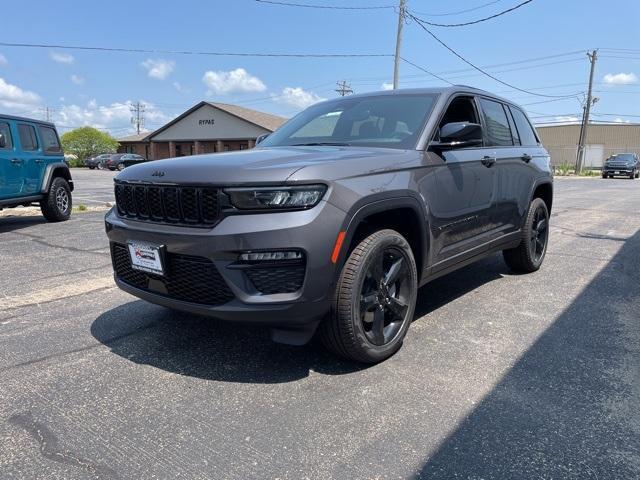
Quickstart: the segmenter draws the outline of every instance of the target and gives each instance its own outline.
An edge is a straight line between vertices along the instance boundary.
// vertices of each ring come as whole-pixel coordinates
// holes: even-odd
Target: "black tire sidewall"
[[[349,283],[351,303],[348,316],[344,315],[344,309],[338,308],[341,322],[348,322],[353,336],[354,346],[361,360],[374,363],[385,359],[394,354],[401,346],[413,318],[417,294],[417,271],[412,251],[407,241],[398,233],[392,230],[382,230],[371,235],[376,236],[375,240],[365,247],[364,254],[359,258],[357,272],[353,282]],[[360,317],[360,309],[359,305],[361,290],[370,264],[380,252],[389,247],[394,247],[405,257],[409,270],[410,280],[413,286],[408,304],[409,308],[407,318],[393,340],[386,344],[381,346],[373,344],[367,339]],[[342,276],[337,289],[343,288]],[[366,242],[371,237],[367,237],[362,243]],[[353,256],[356,249],[350,254]]]
[[[66,180],[60,177],[55,177],[52,181],[46,201],[46,205],[43,209],[43,213],[48,220],[53,221],[63,221],[69,219],[72,211],[72,197],[70,188]],[[66,211],[61,211],[58,207],[56,199],[57,192],[62,188],[66,191],[68,198],[68,207]]]
[[[525,226],[525,239],[531,238],[533,227],[533,221],[536,211],[541,208],[544,209],[546,221],[547,221],[547,237],[545,241],[544,251],[537,261],[535,259],[535,252],[531,252],[529,241],[526,245],[527,249],[527,260],[531,265],[532,269],[537,270],[540,268],[546,256],[549,240],[549,216],[548,209],[544,201],[540,198],[536,198],[531,202],[527,218],[527,222]]]

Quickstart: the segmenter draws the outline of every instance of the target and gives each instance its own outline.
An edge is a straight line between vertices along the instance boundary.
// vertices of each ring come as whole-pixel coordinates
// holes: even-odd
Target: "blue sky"
[[[356,92],[379,90],[392,79],[392,57],[339,59],[224,57],[219,56],[81,51],[56,48],[23,48],[0,46],[0,111],[43,118],[45,107],[54,108],[53,117],[61,129],[91,124],[119,136],[131,133],[129,103],[140,100],[146,104],[147,128],[154,129],[201,100],[228,102],[287,116],[320,99],[335,97],[335,81],[347,80]],[[169,50],[275,53],[354,53],[393,54],[398,16],[393,9],[351,10],[297,8],[258,3],[254,0],[183,0],[179,2],[121,1],[98,2],[33,0],[29,2],[9,2],[4,5],[0,42],[70,45]],[[595,78],[595,95],[601,98],[594,110],[595,120],[640,122],[640,2],[631,0],[535,0],[519,9],[481,24],[457,28],[432,27],[433,32],[458,52],[502,80],[533,92],[551,95],[576,94],[586,91],[589,65],[584,51],[601,47]],[[536,123],[576,119],[582,108],[576,98],[559,100],[517,92],[474,71],[429,37],[413,22],[405,26],[402,56],[453,82],[476,86],[500,94],[525,106]],[[464,14],[440,15],[481,6],[490,0],[440,1],[408,0],[408,9],[423,19],[438,23],[457,23],[478,19],[516,5],[522,0],[501,0]],[[444,83],[405,63],[401,68],[401,87],[438,86]],[[299,0],[295,3],[352,6],[393,5],[398,0]],[[568,54],[536,61],[530,59]]]

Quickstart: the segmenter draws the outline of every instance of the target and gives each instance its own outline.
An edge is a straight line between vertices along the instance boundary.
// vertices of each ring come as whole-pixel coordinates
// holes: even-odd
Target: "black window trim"
[[[38,124],[38,132],[41,136],[41,129],[46,128],[52,130],[58,142],[59,151],[55,152],[48,152],[46,148],[42,144],[42,150],[45,155],[54,156],[58,156],[63,155],[63,151],[61,142],[56,128],[50,125]]]
[[[9,138],[10,146],[0,147],[0,150],[13,150],[15,144],[13,140],[13,134],[11,130],[11,125],[8,121],[0,120],[0,125],[6,125],[7,129],[9,133]]]
[[[16,123],[18,132],[18,136],[20,141],[20,147],[22,151],[27,152],[40,152],[40,141],[34,124],[27,123],[21,122]],[[20,133],[20,127],[22,126],[29,127],[33,133],[36,144],[34,149],[26,149],[23,144],[22,136]]]

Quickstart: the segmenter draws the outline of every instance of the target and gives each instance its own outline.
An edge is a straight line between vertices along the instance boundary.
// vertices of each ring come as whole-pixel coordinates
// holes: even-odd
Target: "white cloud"
[[[159,59],[147,59],[141,63],[141,66],[146,69],[149,77],[152,78],[163,80],[169,76],[173,72],[175,67],[175,63],[174,61]]]
[[[181,93],[190,93],[190,89],[186,88],[178,82],[176,81],[177,82],[173,82],[173,85],[176,90]]]
[[[566,123],[580,121],[580,118],[576,116],[570,115],[568,116],[556,116],[553,121],[558,122],[568,122]],[[546,122],[541,122],[544,123]]]
[[[638,82],[638,76],[634,73],[628,73],[620,72],[622,73],[613,74],[609,73],[604,76],[604,83],[611,85],[624,85],[633,84]]]
[[[393,88],[393,84],[388,82],[384,82],[381,86],[381,90],[392,90]]]
[[[306,91],[299,87],[285,87],[280,95],[272,95],[274,101],[295,107],[301,109],[303,109],[318,102],[325,100],[326,99],[312,92]]]
[[[223,95],[233,93],[262,92],[266,90],[266,85],[258,78],[249,74],[244,68],[239,68],[229,71],[206,71],[202,80],[208,88],[207,95],[211,95],[218,94]]]
[[[67,53],[61,52],[50,52],[50,58],[54,61],[58,63],[65,64],[72,64],[75,60],[73,56]]]
[[[3,78],[0,78],[0,107],[8,109],[20,108],[37,106],[41,100],[39,95],[30,91],[24,90],[17,86],[6,82]]]
[[[630,123],[630,121],[629,119],[625,119],[618,117],[614,119],[615,124],[616,123]]]
[[[70,77],[71,81],[75,84],[78,85],[82,85],[85,83],[85,79],[79,75],[73,74]]]
[[[62,106],[56,115],[56,120],[62,125],[71,127],[90,126],[101,129],[109,129],[115,136],[123,136],[134,132],[131,123],[131,111],[132,101],[116,102],[106,105],[100,105],[94,98],[84,105],[71,104]],[[149,129],[155,129],[160,124],[166,123],[170,118],[155,106],[152,103],[141,101],[145,106],[144,118]]]
[[[4,66],[8,65],[8,61],[6,57],[1,53],[0,54],[0,66]]]

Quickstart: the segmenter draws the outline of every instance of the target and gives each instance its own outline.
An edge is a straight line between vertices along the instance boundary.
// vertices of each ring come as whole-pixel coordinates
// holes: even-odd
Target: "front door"
[[[431,215],[432,253],[431,261],[436,264],[453,258],[457,255],[468,251],[486,242],[486,233],[494,227],[491,222],[495,193],[495,173],[492,163],[485,159],[486,154],[481,147],[469,147],[436,153],[431,151],[427,152],[427,162],[431,167],[420,183],[420,189]],[[459,96],[452,100],[439,124],[439,128],[448,123],[459,122],[480,123],[474,98],[469,96]]]
[[[0,200],[14,198],[22,195],[24,172],[24,167],[23,160],[17,157],[14,136],[10,122],[0,119]]]

